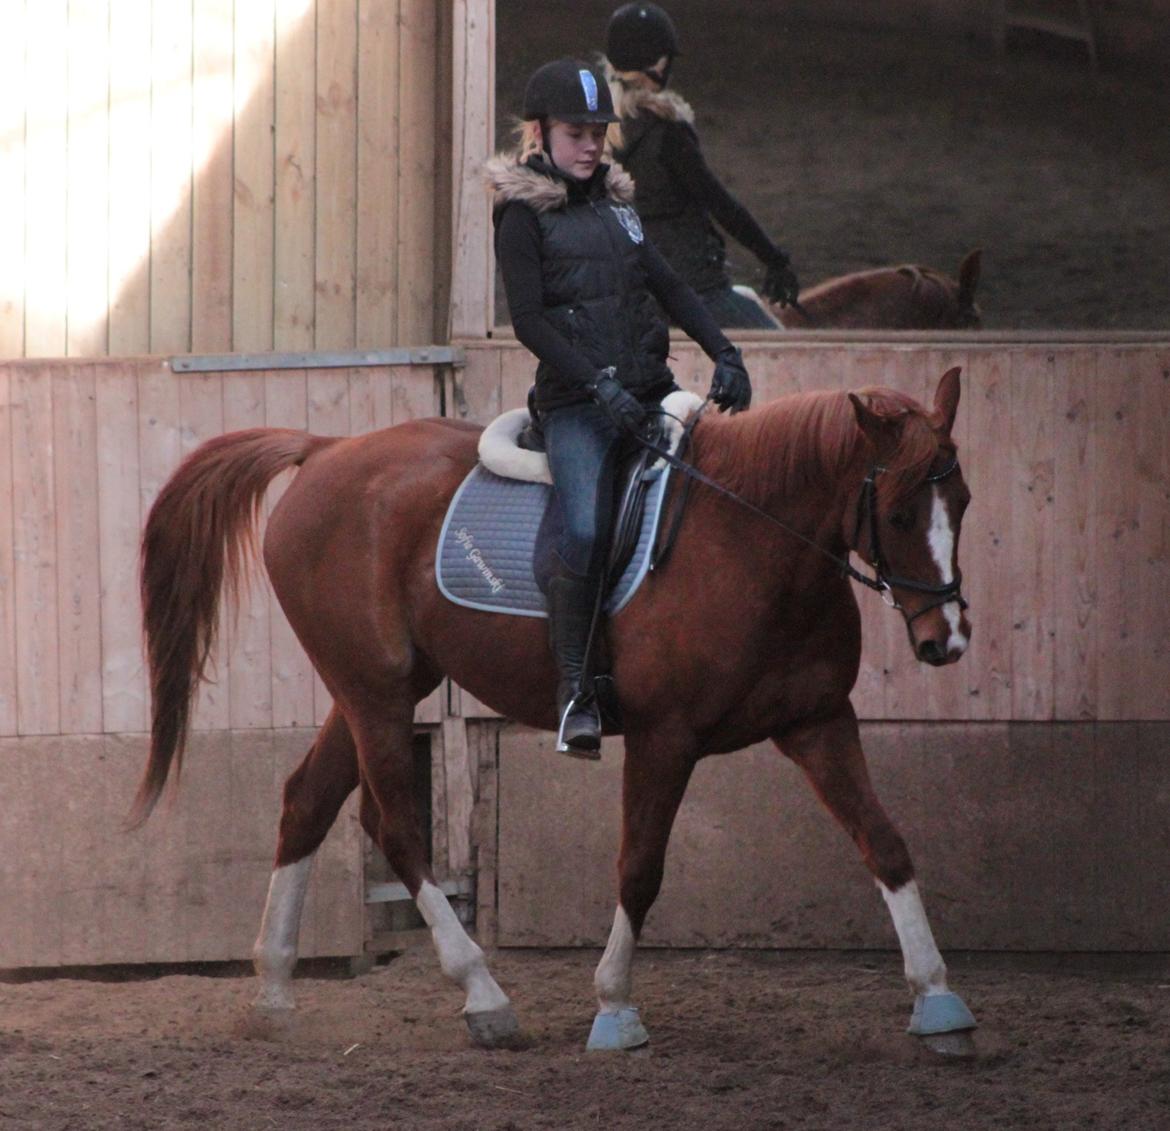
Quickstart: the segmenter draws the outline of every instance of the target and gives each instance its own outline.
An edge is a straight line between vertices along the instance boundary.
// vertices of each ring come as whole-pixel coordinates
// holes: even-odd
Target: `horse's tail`
[[[151,740],[148,760],[126,826],[136,828],[148,818],[160,796],[174,761],[176,777],[181,764],[194,697],[216,638],[220,595],[225,583],[233,605],[257,555],[256,528],[265,490],[280,472],[303,463],[312,452],[335,441],[300,431],[264,428],[229,433],[203,444],[182,463],[157,496],[146,522],[142,537],[140,586],[151,696]]]

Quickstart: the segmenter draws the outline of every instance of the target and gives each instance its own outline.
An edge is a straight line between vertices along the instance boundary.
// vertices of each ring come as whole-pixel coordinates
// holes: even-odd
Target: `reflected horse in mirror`
[[[633,1049],[649,1041],[634,1002],[632,972],[637,941],[660,886],[672,824],[697,761],[769,740],[802,770],[821,800],[855,843],[892,916],[914,1001],[910,1030],[941,1051],[970,1053],[974,1018],[952,990],[924,910],[907,846],[880,804],[869,779],[850,696],[861,662],[861,620],[847,558],[854,552],[876,571],[868,581],[901,613],[914,655],[931,666],[954,663],[967,648],[970,629],[960,591],[958,534],[968,496],[951,433],[959,398],[959,370],[942,376],[930,410],[891,388],[812,392],[785,397],[735,416],[702,415],[692,432],[693,467],[738,497],[695,486],[671,553],[606,627],[625,731],[617,912],[594,979],[598,1005],[588,1049]],[[555,677],[544,620],[467,609],[444,598],[435,581],[435,555],[448,502],[476,463],[479,427],[431,418],[348,439],[284,429],[253,429],[217,437],[190,454],[159,493],[143,529],[141,582],[152,704],[150,753],[130,821],[142,823],[179,767],[196,693],[217,635],[222,591],[233,599],[246,579],[264,492],[281,471],[299,469],[269,516],[262,558],[281,608],[334,700],[332,712],[285,789],[274,869],[255,951],[261,1011],[289,1010],[300,919],[313,856],[350,793],[360,790],[360,820],[411,894],[431,931],[442,971],[461,988],[471,1038],[483,1047],[508,1044],[519,1030],[511,1004],[435,881],[415,799],[412,741],[415,706],[447,676],[503,715],[533,727],[556,730]],[[668,505],[683,498],[676,476]]]
[[[927,266],[907,265],[878,268],[832,278],[800,292],[800,309],[771,303],[768,308],[786,329],[858,329],[921,330],[980,329],[982,314],[974,298],[981,268],[981,249],[970,251],[960,264],[957,280]]]

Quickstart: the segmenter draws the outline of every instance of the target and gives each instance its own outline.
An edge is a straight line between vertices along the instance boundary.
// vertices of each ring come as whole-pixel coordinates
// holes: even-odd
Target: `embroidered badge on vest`
[[[634,208],[626,204],[610,204],[613,212],[621,225],[635,244],[640,244],[644,241],[643,230],[640,218]]]

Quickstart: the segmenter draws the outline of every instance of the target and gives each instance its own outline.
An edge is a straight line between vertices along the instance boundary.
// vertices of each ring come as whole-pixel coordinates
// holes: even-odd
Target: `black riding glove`
[[[791,266],[788,255],[781,249],[777,248],[774,255],[766,264],[763,292],[766,298],[779,303],[783,306],[795,303],[799,296],[799,283],[796,275]]]
[[[613,366],[600,371],[589,389],[595,400],[606,412],[619,431],[638,433],[647,420],[647,412],[640,402],[617,380]]]
[[[715,368],[708,398],[716,404],[721,411],[729,411],[733,414],[750,407],[752,392],[749,375],[743,363],[741,350],[730,346],[719,353],[715,360]]]

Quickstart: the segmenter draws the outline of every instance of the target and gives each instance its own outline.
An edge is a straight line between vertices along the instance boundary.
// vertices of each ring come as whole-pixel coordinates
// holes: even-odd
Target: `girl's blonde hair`
[[[523,163],[531,156],[543,153],[543,137],[539,120],[523,120],[517,122],[513,132],[517,140],[515,155],[517,163]],[[609,159],[612,147],[611,140],[611,132],[618,123],[611,123],[608,130],[604,158]]]
[[[622,122],[635,114],[630,104],[640,95],[658,90],[662,87],[643,71],[617,71],[607,61],[605,71],[611,90],[614,106],[619,120],[610,124],[607,131],[607,146],[610,151],[621,150],[624,144]],[[655,65],[660,66],[666,62],[666,56],[662,56]]]

